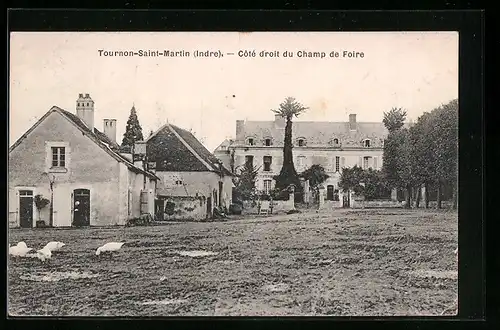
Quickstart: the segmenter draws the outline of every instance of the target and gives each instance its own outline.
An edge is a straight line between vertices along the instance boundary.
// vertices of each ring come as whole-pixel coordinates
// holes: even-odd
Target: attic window
[[[266,140],[265,138],[265,146],[271,146],[271,139],[267,138]]]
[[[304,139],[299,139],[298,141],[298,145],[299,147],[303,147],[305,144],[305,143]]]
[[[339,140],[340,139],[337,138],[333,139],[333,143],[334,145],[338,145],[339,144]]]
[[[184,183],[180,180],[176,180],[175,183],[177,185],[181,185]]]
[[[364,141],[364,147],[370,147],[371,143],[372,142],[368,139],[367,139],[365,140]]]
[[[77,106],[80,106],[80,103],[78,101]]]
[[[248,140],[248,144],[252,146],[254,145],[254,139],[253,138],[249,138]]]

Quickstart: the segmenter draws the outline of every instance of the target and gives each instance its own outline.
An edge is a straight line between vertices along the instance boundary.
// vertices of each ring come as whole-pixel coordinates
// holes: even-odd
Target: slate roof
[[[166,124],[146,140],[148,144],[148,158],[152,161],[159,162],[165,160],[166,162],[162,170],[169,171],[189,172],[192,171],[206,171],[217,172],[222,171],[223,175],[232,176],[231,172],[221,164],[217,157],[210,152],[193,134],[186,130],[171,124]],[[162,166],[157,165],[157,171],[160,171]]]
[[[364,139],[370,139],[373,147],[382,147],[382,144],[388,132],[382,122],[357,122],[355,131],[350,129],[349,122],[324,122],[302,121],[294,121],[292,124],[292,140],[294,141],[299,138],[304,138],[306,142],[306,146],[315,147],[326,147],[332,144],[333,139],[337,138],[343,147],[362,147],[362,143]],[[284,128],[278,128],[274,121],[244,121],[242,126],[242,132],[237,135],[233,145],[238,145],[245,144],[247,138],[253,137],[257,146],[263,146],[265,138],[271,138],[273,141],[273,146],[282,146],[284,138]]]
[[[109,154],[118,161],[123,163],[133,172],[145,174],[155,179],[159,180],[159,178],[154,174],[134,165],[131,161],[119,153],[119,145],[108,138],[105,134],[94,128],[93,133],[79,117],[72,113],[55,106],[54,106],[9,148],[9,152],[13,150],[16,146],[20,144],[22,140],[52,112],[57,112],[66,118],[90,138],[99,146],[105,150]]]

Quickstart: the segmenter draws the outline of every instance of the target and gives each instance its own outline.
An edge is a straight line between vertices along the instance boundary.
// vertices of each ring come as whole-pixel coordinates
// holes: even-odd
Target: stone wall
[[[207,207],[206,205],[207,199],[203,196],[194,197],[192,196],[171,196],[167,197],[163,197],[165,210],[164,213],[164,221],[200,221],[206,219],[206,211]]]

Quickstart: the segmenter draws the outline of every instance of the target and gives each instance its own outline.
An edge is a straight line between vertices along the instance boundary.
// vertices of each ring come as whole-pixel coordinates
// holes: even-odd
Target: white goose
[[[62,247],[66,245],[67,244],[60,242],[56,241],[52,241],[48,243],[47,243],[45,247],[46,248],[52,252],[60,250]]]
[[[103,252],[111,252],[119,250],[123,246],[124,242],[109,242],[111,243],[107,243],[102,246],[98,248],[97,247],[96,254],[97,256],[101,254]]]
[[[43,248],[37,251],[37,255],[38,259],[39,259],[44,262],[45,260],[50,259],[52,255],[51,250],[46,247]]]
[[[32,248],[28,248],[26,244],[27,243],[20,241],[17,245],[11,246],[9,246],[9,254],[13,256],[24,257],[31,251],[34,249]]]

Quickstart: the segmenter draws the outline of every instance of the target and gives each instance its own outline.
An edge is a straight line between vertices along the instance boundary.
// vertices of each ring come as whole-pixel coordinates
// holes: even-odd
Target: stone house
[[[329,177],[324,184],[326,200],[342,202],[342,193],[339,189],[338,185],[343,168],[356,165],[366,168],[381,169],[383,160],[383,143],[388,133],[382,122],[358,122],[355,114],[350,114],[347,122],[328,122],[294,121],[292,128],[293,155],[295,168],[300,173],[315,164],[323,165]],[[274,121],[236,121],[236,135],[234,139],[224,141],[213,153],[232,171],[237,172],[247,161],[259,168],[256,186],[259,191],[266,193],[273,189],[275,184],[273,177],[279,173],[282,167],[285,124],[285,119],[276,114]]]
[[[145,213],[153,214],[156,184],[158,178],[153,174],[134,164],[126,157],[119,153],[116,141],[116,119],[104,119],[102,132],[94,127],[94,102],[88,94],[80,94],[76,104],[76,115],[70,112],[54,106],[10,147],[8,168],[9,182],[9,227],[33,227],[39,219],[56,227],[73,226],[93,226],[124,225],[128,219],[140,216]],[[46,207],[38,211],[34,201],[36,194],[52,201]]]
[[[166,124],[150,136],[146,141],[146,148],[147,160],[149,168],[154,168],[155,173],[160,179],[156,191],[158,198],[156,204],[156,213],[160,220],[177,219],[201,220],[212,217],[214,208],[220,206],[228,208],[232,201],[232,173],[188,131],[171,124]],[[168,212],[169,204],[173,209]]]

